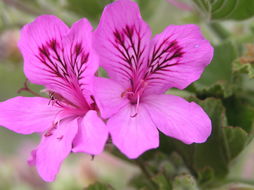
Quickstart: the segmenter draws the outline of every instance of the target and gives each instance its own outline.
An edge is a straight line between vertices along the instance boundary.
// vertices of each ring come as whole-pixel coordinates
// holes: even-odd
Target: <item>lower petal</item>
[[[51,127],[54,120],[56,116],[60,109],[56,107],[49,104],[49,99],[37,97],[16,97],[0,103],[0,126],[3,126],[15,132],[23,134],[30,134],[36,132],[42,132],[46,130]]]
[[[108,130],[105,125],[103,121],[99,118],[96,111],[91,110],[86,114],[84,118],[82,118],[79,122],[79,127],[78,132],[74,140],[73,144],[74,146],[72,150],[74,152],[84,152],[89,154],[94,155],[100,154],[103,150],[105,144],[108,137]]]
[[[157,148],[159,145],[159,133],[145,108],[141,104],[136,111],[136,105],[128,105],[124,107],[116,114],[109,119],[107,125],[109,128],[113,143],[129,158],[134,159],[141,155],[144,152],[150,149]],[[138,113],[135,112],[138,111]]]
[[[177,139],[187,144],[196,143],[201,143],[205,142],[211,133],[211,120],[201,107],[194,102],[190,102],[190,103],[183,99],[183,98],[171,95],[151,95],[144,98],[143,100],[146,106],[146,110],[150,113],[151,118],[160,131],[169,136]]]
[[[62,162],[68,156],[71,151],[72,147],[72,143],[75,136],[77,132],[77,119],[73,119],[71,120],[67,120],[61,121],[58,125],[54,131],[53,129],[51,136],[46,136],[44,135],[39,146],[38,147],[34,153],[33,151],[33,160],[30,160],[30,164],[35,165],[36,165],[39,174],[45,181],[50,182],[54,181],[57,173],[58,173]]]

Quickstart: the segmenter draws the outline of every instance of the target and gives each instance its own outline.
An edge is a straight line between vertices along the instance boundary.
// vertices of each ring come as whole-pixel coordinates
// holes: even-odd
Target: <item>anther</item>
[[[56,124],[52,124],[54,125],[48,130],[46,132],[44,135],[46,137],[52,136],[53,134],[53,132],[56,128],[57,130],[57,128]]]

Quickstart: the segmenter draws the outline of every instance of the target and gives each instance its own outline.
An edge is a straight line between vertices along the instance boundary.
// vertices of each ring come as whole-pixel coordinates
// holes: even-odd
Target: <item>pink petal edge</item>
[[[183,99],[183,98],[171,95],[151,95],[144,98],[143,101],[146,109],[149,113],[154,123],[160,131],[169,136],[177,139],[187,144],[196,143],[201,143],[205,142],[211,133],[212,127],[211,120],[202,108],[194,102],[190,102],[190,103]]]
[[[0,126],[3,126],[17,133],[25,134],[29,134],[37,132],[43,132],[50,128],[56,117],[56,115],[60,110],[60,109],[48,103],[50,100],[46,98],[36,97],[21,97],[19,96],[0,103]]]
[[[78,126],[77,123],[77,118],[73,119],[67,119],[60,122],[56,129],[52,131],[52,135],[50,136],[43,136],[41,141],[39,145],[33,154],[33,160],[30,159],[30,164],[35,165],[37,169],[39,174],[42,178],[44,180],[47,182],[51,182],[55,180],[55,178],[58,173],[60,169],[60,167],[63,161],[69,154],[71,152],[73,139],[74,139],[77,133]]]

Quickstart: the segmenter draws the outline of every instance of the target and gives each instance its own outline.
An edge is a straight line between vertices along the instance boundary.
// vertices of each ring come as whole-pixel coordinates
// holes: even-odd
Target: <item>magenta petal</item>
[[[117,83],[112,80],[105,78],[97,77],[93,80],[95,81],[94,87],[95,85],[94,91],[94,95],[101,114],[103,118],[107,118],[114,114],[118,112],[120,108],[121,108],[128,103],[128,99],[123,97],[122,96],[125,90],[121,85]]]
[[[193,102],[190,103],[183,99],[183,98],[171,95],[151,95],[144,98],[143,100],[146,106],[146,110],[150,113],[151,118],[160,131],[169,136],[177,139],[187,144],[196,143],[201,143],[205,142],[210,135],[212,127],[210,118],[208,116],[200,106]]]
[[[35,160],[36,161],[32,161],[32,164],[35,164],[40,175],[45,181],[50,182],[55,180],[55,175],[59,172],[61,164],[66,157],[68,156],[71,151],[72,147],[72,143],[75,136],[77,132],[78,125],[77,124],[77,119],[71,119],[73,120],[68,119],[70,120],[65,120],[60,122],[55,130],[52,131],[52,135],[50,136],[43,136],[41,142],[38,147],[36,151],[36,155],[32,155]]]
[[[157,94],[165,92],[168,88],[175,87],[181,89],[183,89],[196,80],[200,77],[203,71],[207,65],[211,62],[213,55],[213,48],[208,41],[203,38],[199,27],[195,25],[190,24],[188,25],[182,25],[180,26],[172,25],[168,27],[161,33],[155,36],[151,43],[151,47],[149,60],[148,64],[149,68],[149,73],[147,76],[148,86],[146,92],[147,94],[152,93],[157,93]]]
[[[146,66],[148,54],[151,32],[149,27],[142,19],[137,3],[129,0],[121,0],[114,2],[105,7],[99,25],[95,32],[94,41],[95,50],[96,49],[100,59],[100,63],[102,67],[106,70],[111,78],[121,83],[124,87],[128,88],[130,85],[130,78],[137,77],[141,77],[141,72]]]
[[[56,115],[60,110],[60,109],[56,107],[49,104],[50,99],[35,97],[16,97],[0,103],[0,126],[3,126],[15,132],[23,134],[30,134],[36,132],[42,132],[50,128],[55,119]]]
[[[47,56],[53,54],[53,50],[50,47],[60,46],[60,43],[63,37],[68,33],[69,29],[60,19],[54,16],[50,15],[39,16],[35,21],[24,26],[21,31],[20,38],[18,45],[22,54],[24,58],[24,71],[28,79],[32,82],[36,84],[44,85],[51,80],[54,76],[53,65],[54,61],[58,65],[58,61],[49,57],[51,60],[47,59]],[[57,82],[61,80],[57,78]]]
[[[87,102],[88,101],[93,91],[93,82],[94,75],[97,70],[99,65],[98,58],[96,53],[92,47],[92,29],[93,29],[91,25],[87,19],[83,18],[72,25],[71,29],[67,36],[63,40],[63,45],[65,50],[64,53],[65,59],[69,61],[66,62],[69,64],[68,73],[73,76],[71,78],[72,81],[71,86],[72,89],[74,84],[74,90],[70,91],[68,95],[69,96],[73,94],[76,96],[77,100],[80,100],[82,105],[82,99],[80,96],[79,91],[81,91],[81,94],[86,97]],[[89,102],[90,103],[93,101]]]
[[[28,79],[33,83],[46,86],[46,88],[59,94],[73,103],[78,106],[86,106],[85,103],[84,94],[88,96],[90,95],[92,90],[91,81],[94,74],[98,66],[97,58],[91,47],[92,41],[92,27],[86,19],[82,19],[77,22],[69,29],[61,20],[54,16],[45,15],[39,17],[31,23],[23,27],[20,38],[19,47],[24,58],[24,71]]]
[[[74,140],[73,145],[74,146],[72,150],[74,152],[84,152],[89,154],[94,155],[100,154],[103,150],[105,144],[108,137],[108,130],[105,124],[98,116],[96,111],[91,110],[83,117],[85,118],[80,119],[78,132]]]
[[[109,128],[113,143],[115,145],[129,158],[134,159],[141,155],[144,152],[150,149],[157,148],[159,145],[159,134],[149,114],[141,104],[138,109],[138,113],[136,115],[136,107],[133,105],[127,105],[123,108],[116,114],[109,119],[107,125]]]

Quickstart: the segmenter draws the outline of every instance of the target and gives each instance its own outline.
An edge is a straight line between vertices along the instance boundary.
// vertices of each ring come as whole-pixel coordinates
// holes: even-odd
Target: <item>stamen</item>
[[[138,111],[140,100],[140,95],[137,95],[137,101],[135,110],[135,114],[130,116],[133,118],[136,117],[138,115]]]
[[[54,93],[55,92],[49,92],[49,97],[50,99],[48,104],[49,106],[51,102],[52,104],[50,105],[54,105],[55,104],[57,100],[55,100]]]
[[[57,124],[53,124],[51,128],[49,130],[48,129],[44,135],[46,137],[52,136],[53,134],[53,132],[56,128],[57,130]]]
[[[134,95],[134,93],[130,91],[132,90],[129,88],[127,89],[123,92],[121,94],[121,98],[126,97],[128,95]]]

